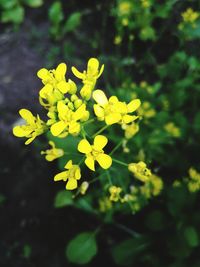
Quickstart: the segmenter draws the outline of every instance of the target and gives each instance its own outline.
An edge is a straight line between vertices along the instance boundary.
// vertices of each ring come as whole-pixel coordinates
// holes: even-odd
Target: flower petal
[[[94,159],[92,156],[90,156],[86,158],[85,161],[86,166],[93,171],[95,171],[95,167],[94,162],[95,164]]]
[[[25,137],[27,134],[27,131],[25,130],[20,126],[15,126],[13,129],[13,134],[17,137]],[[28,133],[29,135],[32,131],[31,129],[30,133],[29,131]]]
[[[81,178],[81,172],[79,166],[77,166],[77,168],[75,172],[75,179],[78,180]]]
[[[101,135],[97,135],[94,139],[94,147],[96,150],[100,150],[104,148],[106,145],[108,141],[108,140],[105,136]]]
[[[82,139],[79,143],[78,146],[78,150],[79,152],[87,154],[91,152],[92,150],[92,148],[90,144],[86,139]]]
[[[141,105],[141,101],[139,99],[135,99],[133,100],[127,105],[128,111],[129,112],[133,112],[137,110],[140,106]]]
[[[112,159],[109,155],[105,154],[101,153],[103,154],[99,154],[96,159],[100,166],[104,169],[108,169],[112,164]]]
[[[94,104],[93,109],[94,107],[94,112],[97,117],[104,117],[104,109],[100,106],[98,104]]]
[[[57,136],[61,134],[67,126],[65,123],[66,122],[60,121],[56,123],[51,126],[50,130],[52,134],[52,135]]]
[[[70,88],[70,85],[65,81],[60,81],[56,86],[60,92],[62,92],[64,94],[68,92]]]
[[[44,68],[40,69],[37,73],[37,75],[40,79],[45,80],[48,78],[49,72],[47,69]]]
[[[138,118],[138,116],[130,115],[125,115],[122,117],[123,123],[129,124],[128,123],[132,122]]]
[[[35,119],[35,118],[31,112],[29,110],[25,109],[20,109],[19,113],[23,119],[29,123],[30,124],[34,123]]]
[[[71,69],[73,73],[76,77],[80,79],[84,79],[85,75],[79,71],[74,67],[71,68],[73,69]]]
[[[77,188],[77,180],[73,178],[69,178],[71,179],[68,179],[68,181],[66,185],[66,189],[69,190],[73,190]]]
[[[54,176],[54,181],[60,181],[61,180],[66,181],[68,177],[66,176],[68,176],[67,173],[68,175],[67,171],[62,171],[64,172],[61,172]]]
[[[57,81],[62,81],[64,80],[65,82],[65,76],[67,69],[67,67],[65,63],[60,63],[57,67],[55,71],[55,77]]]
[[[107,125],[111,125],[115,123],[118,123],[121,119],[121,114],[119,113],[113,113],[105,117],[105,121]]]
[[[72,168],[73,164],[72,165],[72,160],[69,160],[64,167],[64,168],[69,170],[70,169]]]
[[[104,106],[108,103],[108,100],[105,94],[102,90],[95,90],[93,93],[93,98],[99,105]]]

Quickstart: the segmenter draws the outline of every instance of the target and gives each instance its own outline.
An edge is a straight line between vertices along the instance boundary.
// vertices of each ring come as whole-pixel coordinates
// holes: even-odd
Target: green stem
[[[121,165],[128,167],[128,164],[116,159],[112,158],[113,161]]]
[[[110,126],[111,125],[106,125],[103,127],[92,136],[92,138],[93,138],[102,132]]]
[[[113,149],[110,153],[109,155],[111,156],[122,144],[123,142],[123,138]]]
[[[136,232],[124,225],[117,223],[115,223],[115,226],[121,229],[122,230],[123,230],[131,235],[131,236],[135,237],[139,237],[142,235]]]
[[[82,123],[83,125],[90,124],[90,123],[95,121],[94,117],[93,119],[91,119],[87,121]]]
[[[111,177],[109,171],[106,171],[106,175],[108,179],[110,185],[114,185],[113,184],[111,180]]]
[[[80,166],[81,165],[85,158],[84,156],[79,162],[78,165]]]

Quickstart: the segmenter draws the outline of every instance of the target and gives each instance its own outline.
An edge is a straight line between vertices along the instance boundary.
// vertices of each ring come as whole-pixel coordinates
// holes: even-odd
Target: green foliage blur
[[[129,210],[117,205],[110,211],[102,214],[98,208],[98,189],[91,185],[87,194],[76,199],[72,199],[71,193],[60,190],[55,198],[54,208],[63,208],[67,210],[69,206],[81,210],[97,218],[99,225],[84,232],[77,232],[77,236],[66,245],[66,255],[70,262],[78,264],[87,264],[100,251],[102,243],[98,241],[103,238],[103,243],[116,266],[181,267],[189,266],[200,267],[200,260],[198,254],[200,247],[200,223],[199,204],[200,180],[191,176],[191,167],[200,173],[200,108],[200,1],[188,1],[168,0],[162,1],[148,0],[84,1],[54,1],[50,3],[40,0],[0,0],[1,16],[1,24],[10,23],[20,28],[24,21],[27,8],[43,9],[48,25],[49,38],[53,44],[51,56],[50,65],[56,65],[58,54],[64,62],[73,59],[80,64],[90,57],[97,57],[105,66],[103,78],[99,85],[104,87],[109,95],[115,94],[121,99],[125,101],[138,97],[142,102],[139,112],[141,118],[139,131],[126,145],[134,148],[134,155],[127,154],[126,159],[134,162],[142,160],[146,162],[156,174],[163,178],[164,188],[159,196],[145,203],[141,203],[142,207],[137,213],[131,214]],[[68,157],[58,160],[58,165],[61,170]],[[75,145],[72,139],[67,149],[69,153]],[[103,232],[107,226],[112,228],[112,231]],[[59,140],[58,148],[66,145]],[[123,178],[126,173],[119,173],[119,179]],[[113,134],[115,141],[117,137]]]

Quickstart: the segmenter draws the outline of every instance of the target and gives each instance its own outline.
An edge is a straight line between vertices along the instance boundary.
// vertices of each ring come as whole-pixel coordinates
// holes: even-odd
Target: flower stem
[[[128,167],[128,164],[116,159],[112,158],[113,161],[121,165]]]
[[[113,149],[109,154],[110,156],[122,145],[123,141],[123,138]]]
[[[102,132],[110,126],[111,125],[106,125],[103,127],[92,136],[92,138],[93,138]]]

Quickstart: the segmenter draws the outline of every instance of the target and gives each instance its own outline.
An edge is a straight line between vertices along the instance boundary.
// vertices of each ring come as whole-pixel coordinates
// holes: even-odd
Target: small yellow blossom
[[[117,45],[121,44],[122,40],[122,37],[118,35],[117,35],[114,40],[114,44]]]
[[[189,174],[188,184],[187,184],[189,191],[193,193],[194,192],[196,192],[200,190],[200,173],[198,173],[195,169],[191,167],[188,172]]]
[[[111,209],[112,207],[112,203],[108,197],[104,197],[100,199],[99,200],[99,208],[100,212],[105,212]]]
[[[138,110],[138,114],[142,117],[143,117],[147,119],[154,117],[156,115],[156,111],[153,107],[152,109],[150,102],[146,101],[144,102],[143,102],[141,106]]]
[[[137,179],[143,182],[149,181],[150,178],[152,174],[151,173],[150,169],[148,169],[146,164],[143,162],[141,161],[137,163],[130,163],[128,166],[129,171],[132,172]]]
[[[137,123],[133,122],[133,123],[129,125],[125,124],[121,127],[125,130],[125,138],[127,139],[131,139],[139,130],[139,125]]]
[[[94,171],[95,171],[95,162],[96,160],[103,169],[107,169],[111,166],[112,162],[112,158],[109,155],[105,154],[103,149],[106,145],[108,141],[108,140],[105,136],[101,135],[97,135],[94,139],[94,144],[92,145],[85,139],[83,139],[79,142],[78,147],[78,151],[85,154],[86,156],[85,163],[88,168]]]
[[[139,99],[136,99],[132,100],[128,105],[124,102],[119,101],[117,97],[116,96],[112,96],[108,99],[102,90],[95,90],[93,93],[93,97],[97,104],[94,104],[94,110],[95,114],[98,118],[98,119],[102,121],[104,120],[107,125],[115,124],[113,123],[127,124],[132,122],[138,118],[138,116],[128,114],[137,110],[141,103]]]
[[[56,148],[55,143],[53,141],[49,141],[49,144],[52,148],[45,151],[41,151],[41,155],[45,155],[45,159],[48,161],[52,161],[58,158],[63,156],[64,154],[64,153],[63,149]]]
[[[152,191],[152,195],[155,196],[159,195],[161,191],[163,188],[163,183],[162,179],[158,176],[154,174],[152,174],[150,178],[150,183],[152,187],[151,190]]]
[[[88,190],[89,184],[87,181],[86,181],[82,182],[82,184],[80,186],[79,190],[82,195],[85,195],[86,191]]]
[[[194,23],[198,18],[200,14],[198,14],[200,13],[195,11],[191,8],[188,8],[186,11],[181,14],[182,17],[184,22],[189,23]]]
[[[72,162],[72,160],[69,160],[65,166],[64,168],[68,170],[59,173],[54,177],[54,181],[60,181],[62,180],[66,182],[67,180],[66,189],[69,190],[73,190],[77,188],[77,179],[78,181],[81,177],[80,167],[78,165],[74,165]]]
[[[123,18],[122,21],[122,25],[124,26],[128,26],[129,23],[129,19],[127,18]]]
[[[84,85],[81,90],[80,93],[83,98],[87,100],[89,100],[91,96],[92,91],[94,88],[96,84],[97,79],[100,77],[104,69],[104,65],[101,66],[100,71],[99,68],[99,61],[95,58],[90,58],[87,65],[87,71],[85,70],[82,72],[78,71],[75,67],[72,67],[72,71],[75,76],[80,79],[81,79]]]
[[[24,120],[25,120],[26,124],[21,125],[13,127],[13,134],[18,137],[25,137],[29,139],[24,143],[27,145],[31,143],[36,137],[42,134],[46,131],[47,128],[44,122],[40,119],[39,115],[36,116],[38,117],[33,116],[33,115],[29,110],[25,109],[21,109],[19,112],[19,113]]]
[[[88,119],[89,115],[88,111],[86,110],[86,106],[87,105],[83,104],[75,111],[71,110],[70,107],[69,102],[68,105],[65,104],[61,101],[59,101],[57,105],[58,117],[59,121],[55,123],[51,126],[51,133],[55,136],[65,137],[69,134],[73,135],[75,136],[79,134],[80,130],[80,121],[83,121]],[[74,107],[73,106],[72,102],[70,102],[72,107]]]
[[[122,188],[120,187],[114,186],[112,186],[109,188],[110,198],[109,197],[110,201],[116,202],[120,200],[120,194],[122,190]]]
[[[165,124],[164,128],[171,136],[176,137],[180,137],[181,135],[180,127],[179,129],[173,122],[168,122],[170,123]]]
[[[119,16],[129,15],[133,7],[131,3],[132,2],[126,1],[122,1],[124,2],[120,2],[118,8]]]
[[[141,4],[143,8],[149,8],[151,5],[151,3],[147,0],[141,0]]]

